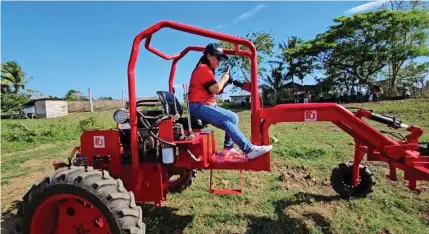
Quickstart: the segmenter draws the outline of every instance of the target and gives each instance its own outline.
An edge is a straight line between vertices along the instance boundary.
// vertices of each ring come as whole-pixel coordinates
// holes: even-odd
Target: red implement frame
[[[173,60],[169,80],[169,91],[173,92],[174,78],[177,62],[190,51],[204,51],[204,46],[189,46],[178,54],[169,56],[150,46],[152,35],[164,27],[232,43],[236,46],[234,50],[226,49],[224,53],[250,57],[251,66],[251,141],[255,144],[269,144],[269,127],[273,124],[284,122],[303,122],[330,121],[354,138],[355,146],[353,182],[357,186],[359,175],[358,166],[366,152],[368,160],[384,161],[390,165],[390,179],[396,179],[396,167],[405,171],[405,179],[409,180],[409,188],[416,191],[416,180],[429,180],[429,157],[422,157],[418,151],[418,139],[424,132],[419,128],[414,126],[406,127],[411,134],[407,136],[407,142],[395,141],[387,137],[361,119],[363,117],[370,118],[372,113],[364,109],[354,113],[337,104],[331,103],[305,104],[284,104],[262,109],[259,102],[257,56],[256,48],[250,41],[237,37],[170,21],[161,21],[138,34],[134,40],[128,66],[128,86],[130,106],[132,164],[132,188],[135,192],[140,185],[137,181],[139,171],[138,156],[137,123],[135,81],[134,71],[141,41],[146,38],[145,48],[153,53],[166,60]],[[256,168],[264,170],[270,170],[270,154],[268,153],[262,157],[250,162],[243,160],[223,166],[214,162],[209,167],[213,169],[219,168],[223,169],[252,170]],[[248,47],[248,51],[239,49],[239,44]]]

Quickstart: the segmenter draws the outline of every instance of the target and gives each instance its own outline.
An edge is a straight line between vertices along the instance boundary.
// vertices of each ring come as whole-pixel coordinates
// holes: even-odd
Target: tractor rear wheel
[[[341,198],[360,197],[364,197],[368,194],[372,192],[372,187],[376,184],[375,177],[369,168],[364,165],[359,164],[359,181],[358,186],[354,187],[352,182],[353,172],[353,162],[346,162],[340,164],[332,170],[331,178],[330,179],[332,187],[336,193],[340,195]]]
[[[21,216],[17,226],[17,233],[45,234],[58,233],[92,233],[145,234],[145,225],[142,221],[142,208],[136,205],[133,192],[129,192],[125,189],[121,180],[112,178],[107,171],[103,173],[88,166],[86,171],[84,167],[64,167],[57,170],[52,174],[33,186],[23,197],[23,201],[18,208],[18,216]]]
[[[172,193],[180,193],[182,192],[191,186],[193,182],[196,178],[197,172],[197,170],[179,169],[173,169],[169,171],[168,191]],[[172,178],[176,176],[178,176],[178,178]]]

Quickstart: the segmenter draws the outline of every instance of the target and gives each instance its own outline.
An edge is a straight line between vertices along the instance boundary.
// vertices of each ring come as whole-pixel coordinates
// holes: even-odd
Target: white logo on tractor
[[[94,136],[94,148],[105,148],[105,143],[104,136]]]

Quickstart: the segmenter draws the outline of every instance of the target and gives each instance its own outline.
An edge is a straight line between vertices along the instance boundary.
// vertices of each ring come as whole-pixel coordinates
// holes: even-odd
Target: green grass
[[[353,158],[353,139],[331,123],[284,123],[270,127],[270,134],[278,139],[272,153],[272,172],[244,172],[244,194],[236,196],[217,196],[209,194],[209,171],[200,172],[194,184],[181,194],[168,194],[167,200],[161,208],[155,208],[150,204],[143,205],[144,217],[149,233],[316,233],[429,233],[429,182],[419,182],[424,191],[419,195],[407,190],[402,171],[398,173],[399,181],[393,182],[384,178],[389,169],[382,163],[367,163],[376,176],[377,184],[368,198],[347,201],[339,199],[330,187],[329,180],[330,172],[337,164]],[[80,130],[91,127],[114,127],[111,111],[91,114],[77,114],[53,120],[27,120],[19,121],[25,128],[15,120],[2,120],[2,192],[7,193],[12,183],[26,181],[26,177],[32,173],[42,170],[37,161],[51,165],[54,159],[66,159],[73,146],[79,144]],[[380,113],[394,115],[402,119],[406,124],[414,124],[423,128],[425,132],[420,140],[429,142],[429,100],[408,100],[404,101],[355,104],[349,106],[364,106]],[[220,186],[228,181],[228,186],[238,186],[239,172],[231,171],[215,171],[215,182]],[[250,133],[250,111],[239,111],[240,127],[247,137]],[[220,130],[214,130],[221,146],[224,132]],[[384,130],[389,130],[383,125],[368,121],[372,125]],[[28,187],[33,181],[23,183]],[[2,200],[4,206],[7,202]]]

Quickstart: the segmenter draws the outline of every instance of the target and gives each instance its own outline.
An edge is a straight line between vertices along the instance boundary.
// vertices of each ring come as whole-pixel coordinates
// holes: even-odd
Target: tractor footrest
[[[213,174],[213,170],[210,170],[210,193],[220,195],[220,194],[225,195],[235,195],[242,194],[243,190],[243,179],[242,170],[240,170],[240,188],[238,189],[217,189],[213,188],[213,182],[212,178]]]
[[[220,195],[235,195],[242,194],[242,189],[211,189],[210,192],[211,194]]]

